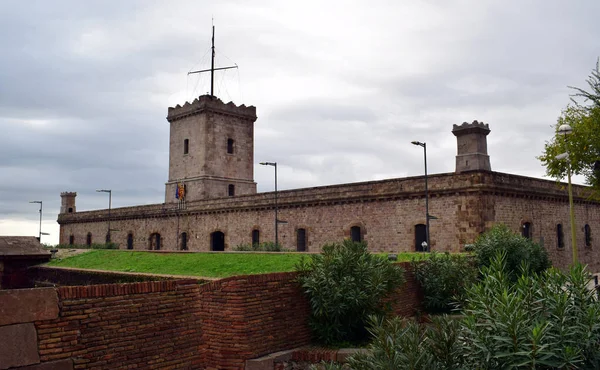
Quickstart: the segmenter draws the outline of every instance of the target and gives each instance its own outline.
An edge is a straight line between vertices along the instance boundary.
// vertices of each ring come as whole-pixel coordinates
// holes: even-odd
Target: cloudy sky
[[[553,134],[551,126],[569,101],[570,86],[583,86],[600,53],[599,0],[464,1],[332,1],[193,0],[187,1],[0,1],[0,235],[37,235],[39,218],[38,205],[28,201],[43,200],[45,242],[58,243],[57,217],[61,191],[78,191],[77,210],[107,208],[107,194],[94,192],[100,188],[113,189],[113,207],[163,202],[168,170],[168,139],[167,108],[209,92],[209,75],[187,77],[188,70],[209,68],[211,21],[216,25],[217,66],[239,65],[239,69],[216,73],[215,94],[224,101],[257,106],[258,119],[255,125],[255,160],[279,162],[279,188],[286,189],[423,174],[423,150],[410,144],[412,140],[427,141],[429,173],[453,172],[456,147],[451,125],[477,119],[490,124],[488,143],[492,170],[538,177],[545,173],[536,157]],[[254,164],[259,191],[273,190],[273,169]]]

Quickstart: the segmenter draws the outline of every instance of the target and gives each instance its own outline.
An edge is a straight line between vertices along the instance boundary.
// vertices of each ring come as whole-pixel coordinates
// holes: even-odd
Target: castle
[[[103,210],[76,212],[76,192],[63,192],[59,219],[61,244],[83,244],[115,242],[123,249],[150,250],[228,251],[238,245],[273,241],[276,236],[282,247],[298,251],[316,252],[326,243],[348,238],[367,241],[372,251],[397,252],[421,250],[426,237],[425,196],[425,178],[421,176],[261,193],[257,193],[253,177],[254,155],[254,123],[257,119],[255,107],[225,103],[211,95],[204,95],[190,103],[168,109],[167,119],[170,124],[169,157],[169,176],[165,186],[165,203]],[[475,121],[453,126],[452,133],[458,138],[455,172],[428,175],[429,214],[437,216],[430,223],[430,250],[457,252],[494,224],[502,223],[545,246],[555,266],[564,267],[571,262],[571,252],[568,197],[565,188],[556,182],[491,171],[486,137],[490,132],[489,125]],[[600,269],[600,242],[591,236],[600,227],[600,203],[588,199],[586,186],[574,186],[577,241],[580,261],[589,264],[593,272]]]

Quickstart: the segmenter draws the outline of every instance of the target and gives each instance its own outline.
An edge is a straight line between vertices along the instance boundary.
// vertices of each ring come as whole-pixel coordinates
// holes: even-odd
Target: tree
[[[579,88],[572,87],[576,92],[572,97],[572,103],[563,110],[555,126],[556,133],[561,125],[569,124],[574,132],[565,138],[557,135],[545,144],[544,153],[538,158],[546,168],[546,175],[557,178],[564,178],[567,173],[567,161],[556,159],[557,155],[568,151],[572,174],[584,175],[587,183],[594,188],[596,195],[600,194],[600,58],[587,81],[591,91]],[[578,103],[574,98],[583,98],[583,104]]]

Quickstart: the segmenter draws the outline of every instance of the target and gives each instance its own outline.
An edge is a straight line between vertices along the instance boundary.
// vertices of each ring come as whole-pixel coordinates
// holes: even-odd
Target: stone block
[[[0,327],[0,353],[0,369],[5,369],[22,366],[36,364],[40,362],[38,351],[37,334],[33,323],[22,324],[10,325]]]
[[[54,319],[58,317],[59,310],[58,303],[58,297],[55,288],[36,288],[34,289],[4,290],[0,290],[0,326],[21,323],[25,323],[40,320]]]

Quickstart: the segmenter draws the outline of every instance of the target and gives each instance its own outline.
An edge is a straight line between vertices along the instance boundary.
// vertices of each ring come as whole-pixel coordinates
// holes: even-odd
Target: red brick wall
[[[40,358],[42,362],[72,357],[76,369],[98,368],[105,369],[127,368],[129,366],[149,369],[168,368],[198,368],[202,365],[199,348],[202,344],[202,329],[197,310],[198,286],[195,280],[172,281],[57,288],[60,308],[59,317],[53,320],[36,321]]]
[[[282,350],[290,349],[310,343],[310,332],[308,327],[309,303],[295,282],[296,273],[278,273],[262,275],[238,276],[200,285],[194,280],[185,280],[67,287],[55,288],[58,295],[58,318],[34,321],[41,363],[72,358],[75,369],[115,369],[122,368],[167,369],[243,369],[245,360]],[[420,299],[418,286],[409,271],[406,284],[392,299],[396,313],[413,315]],[[408,264],[401,264],[408,270]]]

